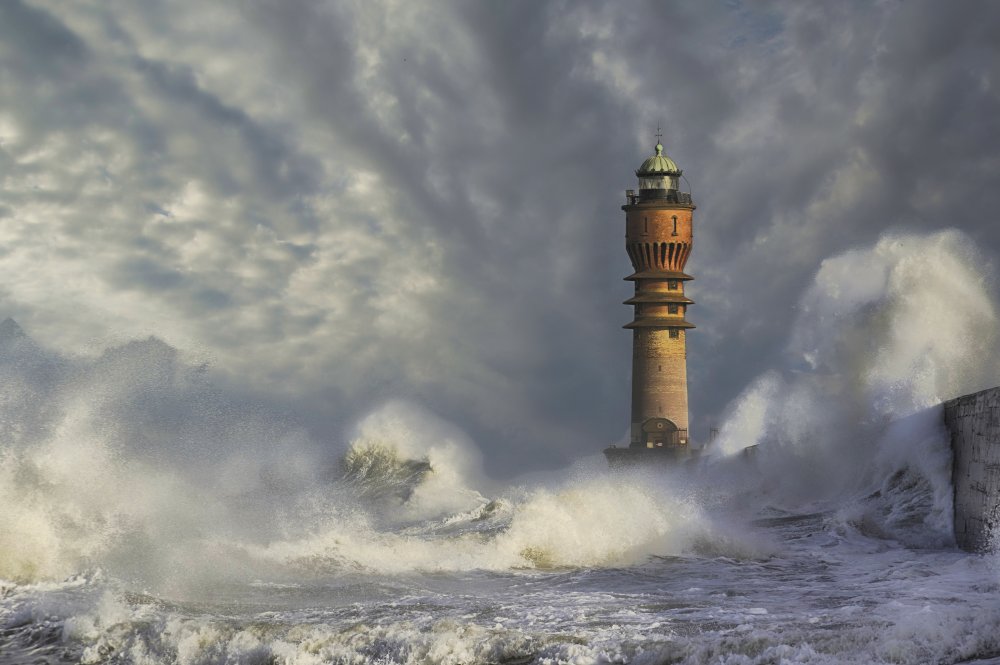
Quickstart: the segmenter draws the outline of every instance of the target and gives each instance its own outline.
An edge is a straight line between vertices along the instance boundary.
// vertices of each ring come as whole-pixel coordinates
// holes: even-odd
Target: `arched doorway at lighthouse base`
[[[641,447],[651,448],[674,447],[688,444],[687,430],[679,429],[674,422],[666,418],[653,417],[646,420],[642,426],[642,438]]]

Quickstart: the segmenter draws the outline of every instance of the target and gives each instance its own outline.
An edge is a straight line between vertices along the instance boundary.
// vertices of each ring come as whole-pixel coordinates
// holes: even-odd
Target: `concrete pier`
[[[944,402],[944,420],[950,434],[953,453],[954,521],[956,543],[964,549],[974,551],[982,551],[998,543],[991,543],[991,538],[1000,537],[1000,451],[1000,386]]]

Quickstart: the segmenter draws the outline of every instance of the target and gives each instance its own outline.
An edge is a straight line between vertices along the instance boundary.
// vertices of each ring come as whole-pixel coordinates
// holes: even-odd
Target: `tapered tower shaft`
[[[635,272],[625,278],[635,284],[635,295],[624,303],[634,306],[634,319],[623,327],[633,330],[632,397],[630,447],[688,446],[688,400],[686,358],[686,333],[695,326],[686,320],[687,307],[694,302],[685,296],[684,284],[693,278],[683,271],[693,245],[692,214],[695,208],[689,193],[679,191],[679,179],[683,172],[663,153],[663,146],[657,143],[655,155],[646,160],[636,172],[640,189],[626,191],[627,203],[622,208],[626,214],[626,249]]]

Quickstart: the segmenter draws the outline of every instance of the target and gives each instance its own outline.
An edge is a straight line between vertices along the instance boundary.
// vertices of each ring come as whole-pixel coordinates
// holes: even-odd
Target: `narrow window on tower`
[[[668,283],[668,289],[671,290],[677,290],[678,288],[678,281],[676,280],[669,280]]]
[[[669,304],[668,307],[668,312],[671,314],[677,314],[678,312],[678,305],[676,304]]]
[[[644,227],[643,234],[648,233],[648,218],[644,216]]]
[[[677,329],[670,329],[669,333],[669,337],[672,339],[678,339],[679,337],[679,330]]]
[[[677,226],[677,216],[675,215],[673,217],[672,215],[673,226],[672,236],[676,236],[678,235]]]

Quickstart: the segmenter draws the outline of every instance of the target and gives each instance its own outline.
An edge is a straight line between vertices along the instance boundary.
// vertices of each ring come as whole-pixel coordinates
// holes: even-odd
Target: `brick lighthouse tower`
[[[633,340],[631,422],[629,449],[609,448],[604,452],[613,465],[646,458],[671,459],[687,457],[689,453],[686,333],[695,326],[685,320],[687,307],[694,302],[684,294],[684,284],[693,278],[683,271],[692,248],[692,214],[695,208],[689,193],[680,191],[679,182],[682,172],[658,142],[653,156],[645,160],[636,172],[639,189],[626,191],[627,203],[621,207],[626,214],[626,249],[635,272],[624,279],[634,282],[635,292],[625,303],[634,306],[634,319],[623,327],[632,330]]]

